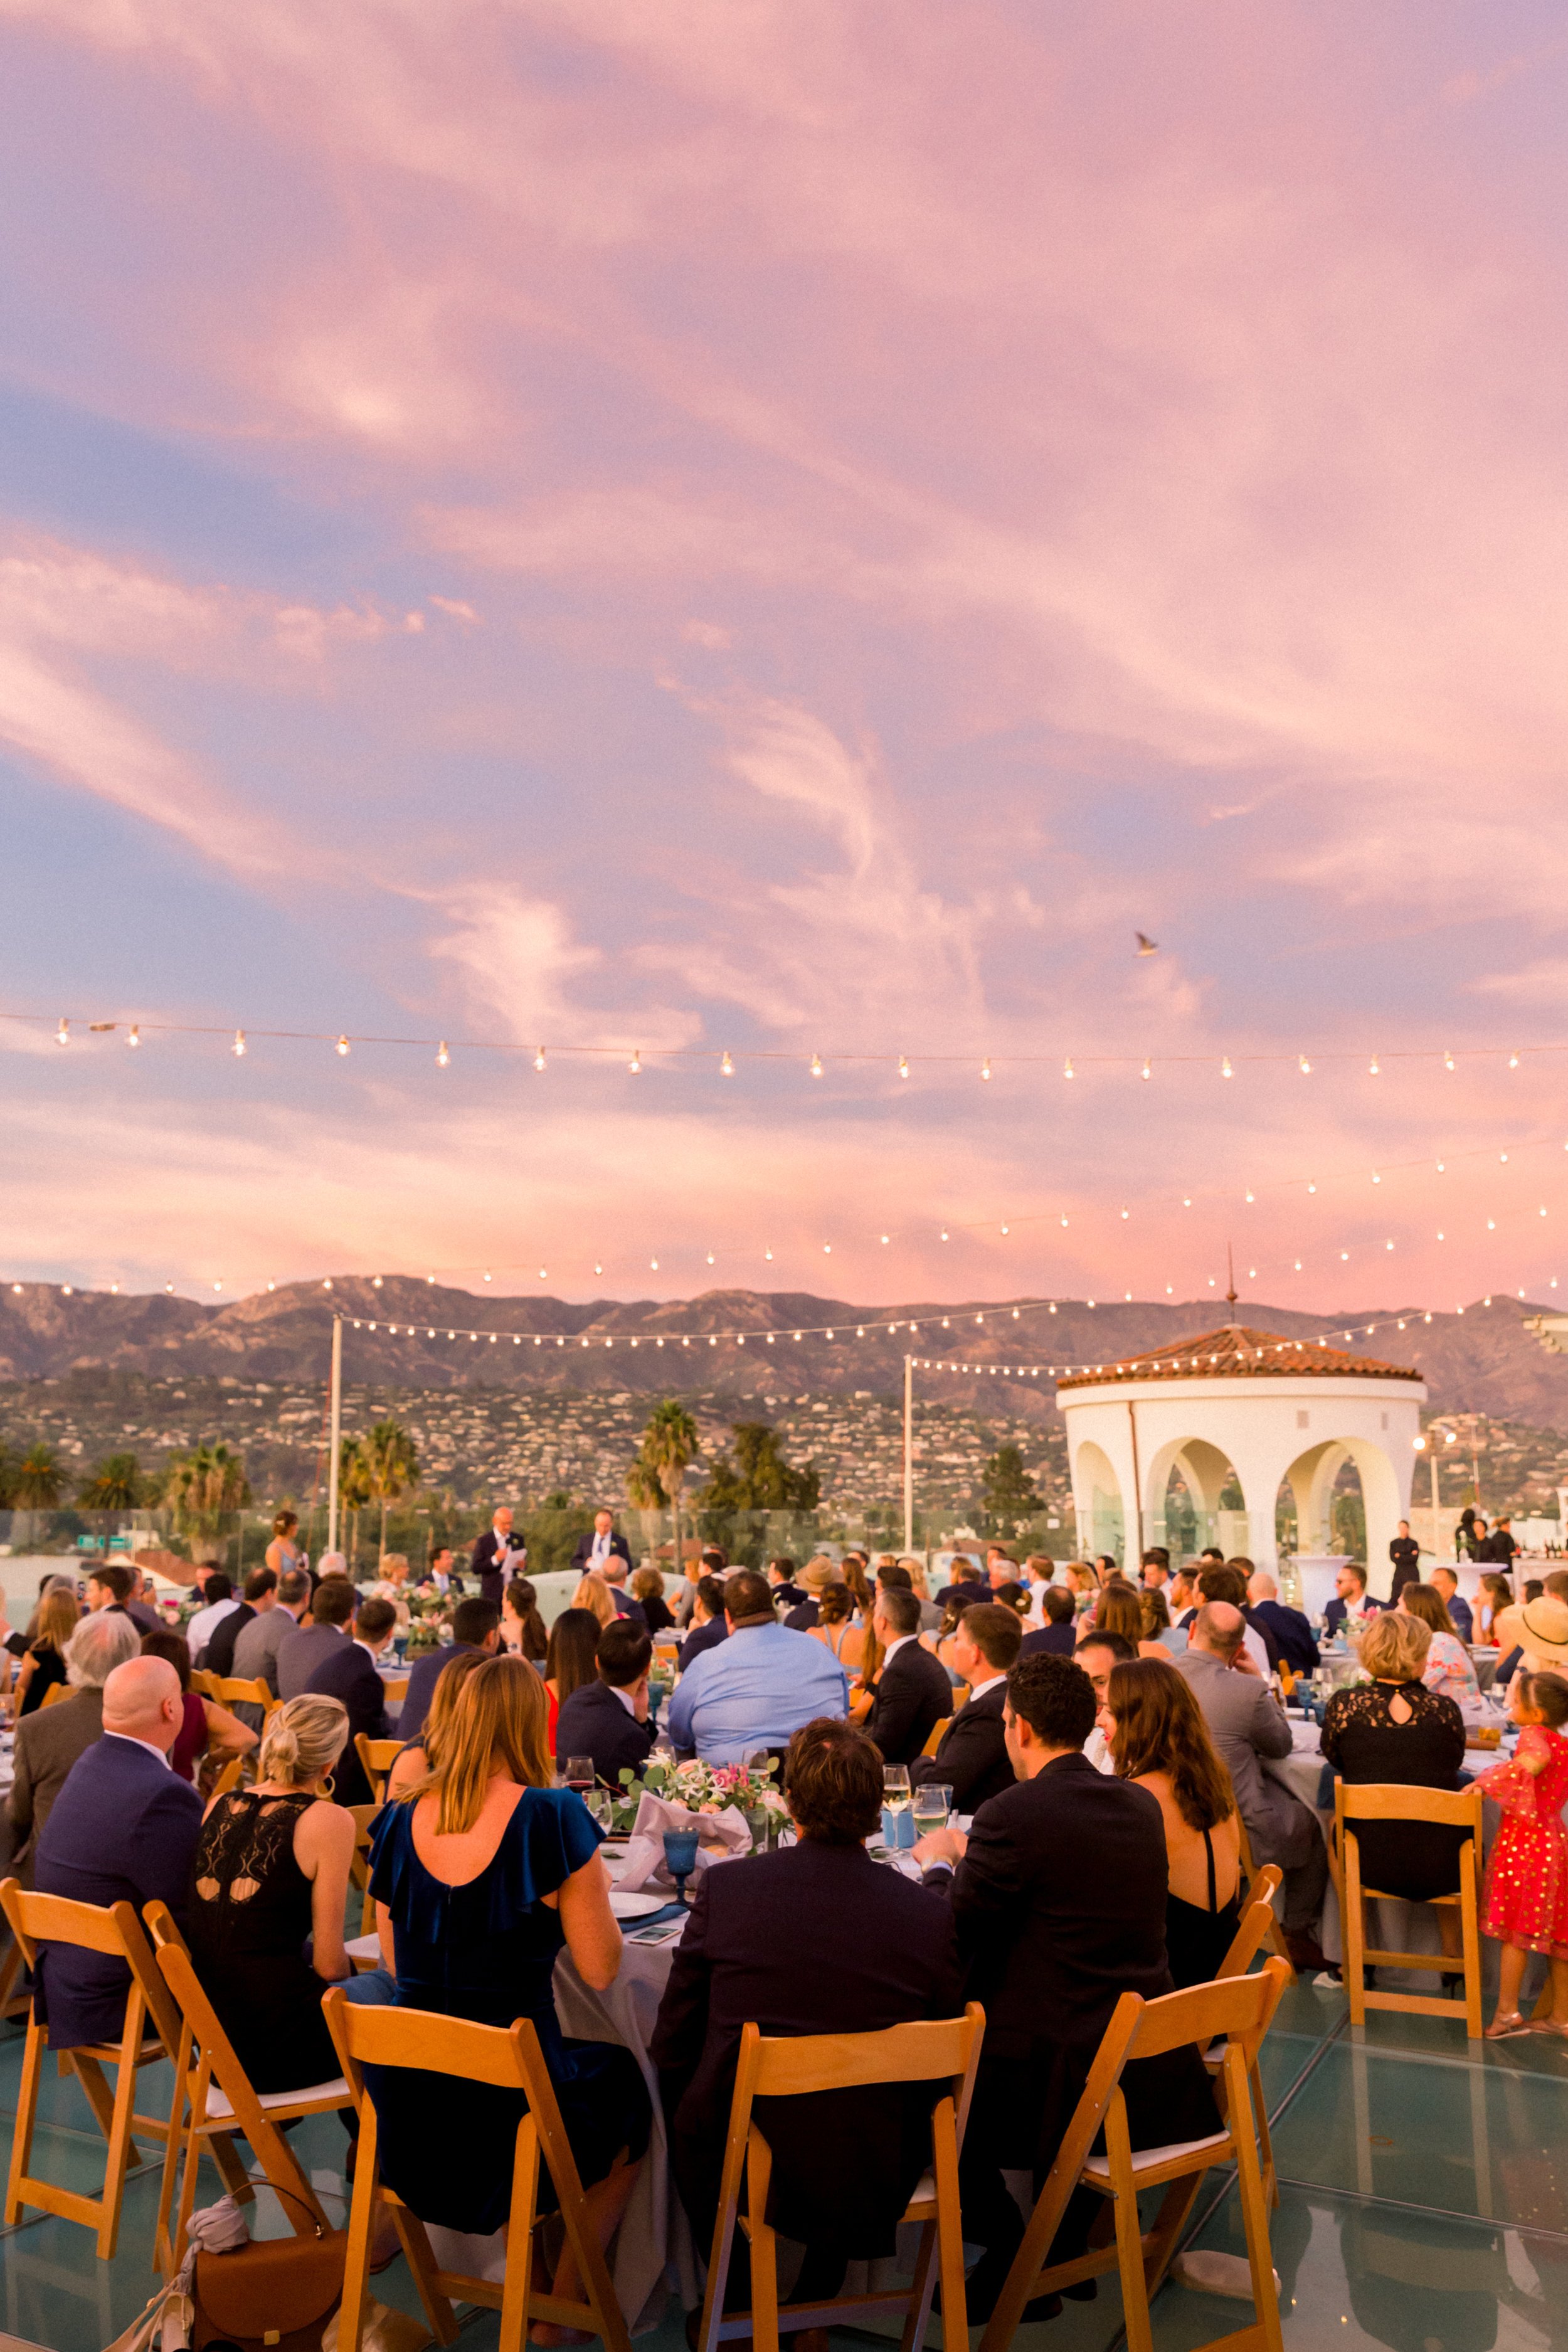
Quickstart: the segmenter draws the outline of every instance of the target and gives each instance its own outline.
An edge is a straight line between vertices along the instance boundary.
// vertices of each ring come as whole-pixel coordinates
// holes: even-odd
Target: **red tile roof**
[[[1319,1344],[1240,1326],[1226,1326],[1209,1333],[1058,1381],[1058,1391],[1137,1381],[1243,1377],[1354,1377],[1419,1381],[1420,1371]]]

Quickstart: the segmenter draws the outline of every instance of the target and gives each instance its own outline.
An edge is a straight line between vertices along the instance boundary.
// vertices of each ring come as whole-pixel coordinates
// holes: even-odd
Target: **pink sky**
[[[684,1293],[717,1281],[889,1297],[973,1292],[1196,1296],[1234,1244],[1260,1296],[1320,1309],[1550,1291],[1568,1198],[1563,1057],[1508,1053],[1565,1041],[1564,257],[1567,34],[1545,6],[915,6],[813,0],[221,9],[192,0],[1,0],[0,823],[9,847],[3,1003],[33,1013],[550,1044],[552,1062],[286,1044],[72,1042],[0,1022],[8,1276],[226,1289],[335,1269],[447,1269],[571,1295]],[[563,1060],[568,1045],[639,1045],[645,1072]],[[1155,1068],[1061,1075],[1065,1055],[1152,1055]],[[900,1081],[899,1053],[961,1057]],[[1355,1056],[1258,1071],[1243,1055]]]

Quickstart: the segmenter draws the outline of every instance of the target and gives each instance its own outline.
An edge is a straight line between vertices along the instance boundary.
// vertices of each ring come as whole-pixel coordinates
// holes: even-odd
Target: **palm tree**
[[[637,1508],[655,1509],[667,1501],[673,1511],[674,1567],[678,1577],[682,1570],[680,1496],[688,1469],[700,1451],[699,1433],[691,1415],[677,1400],[665,1400],[653,1410],[645,1429],[639,1452],[627,1474],[627,1495]]]
[[[16,1508],[29,1510],[52,1510],[59,1507],[63,1483],[61,1468],[54,1448],[37,1441],[18,1464],[12,1485]]]
[[[163,1496],[179,1531],[211,1541],[218,1536],[222,1518],[249,1505],[252,1496],[242,1457],[223,1441],[210,1446],[204,1442],[189,1454],[172,1456],[165,1469]]]
[[[388,1508],[417,1482],[417,1456],[416,1444],[406,1430],[395,1421],[378,1422],[361,1443],[368,1476],[370,1497],[379,1501],[381,1508],[380,1553],[384,1556]]]
[[[373,1500],[372,1473],[363,1441],[358,1437],[343,1436],[340,1442],[339,1477],[339,1509],[349,1515],[353,1523],[348,1555],[351,1568],[356,1565],[360,1512]]]
[[[95,1510],[121,1511],[135,1509],[142,1501],[143,1483],[137,1457],[133,1453],[116,1453],[104,1457],[79,1486],[77,1499],[83,1507]]]

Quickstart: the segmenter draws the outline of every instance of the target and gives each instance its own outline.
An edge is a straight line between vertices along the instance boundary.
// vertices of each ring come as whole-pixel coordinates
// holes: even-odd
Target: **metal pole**
[[[1143,1545],[1142,1501],[1135,1406],[1130,1399],[1128,1404],[1133,1478],[1133,1531],[1137,1557],[1141,1564]],[[1128,1563],[1124,1560],[1124,1570]]]
[[[342,1326],[341,1315],[333,1314],[331,1363],[331,1385],[328,1524],[328,1549],[335,1553],[339,1547],[339,1488],[342,1410]]]
[[[912,1391],[913,1358],[906,1354],[904,1360],[903,1442],[904,1549],[907,1555],[912,1553],[914,1547],[913,1518]]]

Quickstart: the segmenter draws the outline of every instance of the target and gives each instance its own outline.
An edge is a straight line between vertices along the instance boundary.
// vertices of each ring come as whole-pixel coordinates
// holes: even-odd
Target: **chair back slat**
[[[1241,1975],[1188,1988],[1149,2001],[1141,2015],[1131,2054],[1143,2060],[1194,2042],[1205,2048],[1221,2036],[1248,2043],[1260,2040],[1291,1972],[1289,1963],[1276,1957],[1257,1975]]]
[[[1271,1933],[1274,1923],[1273,1897],[1284,1875],[1278,1865],[1269,1864],[1263,1869],[1249,1891],[1249,1900],[1240,1918],[1232,1943],[1214,1973],[1220,1979],[1249,1972],[1253,1961]]]
[[[752,2092],[755,2096],[789,2096],[865,2084],[921,2081],[963,2074],[967,2064],[972,2028],[967,2018],[901,2024],[875,2032],[762,2039]]]
[[[40,1710],[76,1696],[75,1688],[65,1682],[56,1682],[47,1690],[41,1702]]]
[[[208,1673],[205,1677],[207,1687],[205,1695],[226,1707],[245,1704],[258,1706],[269,1711],[280,1703],[264,1678],[221,1677]],[[193,1687],[196,1678],[193,1675]]]
[[[67,1944],[121,1959],[127,1958],[122,1934],[112,1911],[61,1897],[23,1889],[17,1880],[8,1878],[0,1888],[0,1898],[14,1934],[32,1946],[41,1941]]]
[[[1348,1784],[1336,1780],[1336,1809],[1342,1820],[1412,1821],[1470,1828],[1480,1838],[1483,1797],[1478,1788],[1451,1791],[1412,1784]]]
[[[529,2089],[528,2070],[522,2053],[519,2025],[534,2033],[525,2020],[510,2028],[491,2027],[458,2018],[402,2007],[361,2006],[341,1999],[326,2011],[342,2057],[360,2067],[373,2065],[432,2072],[507,2089]]]

